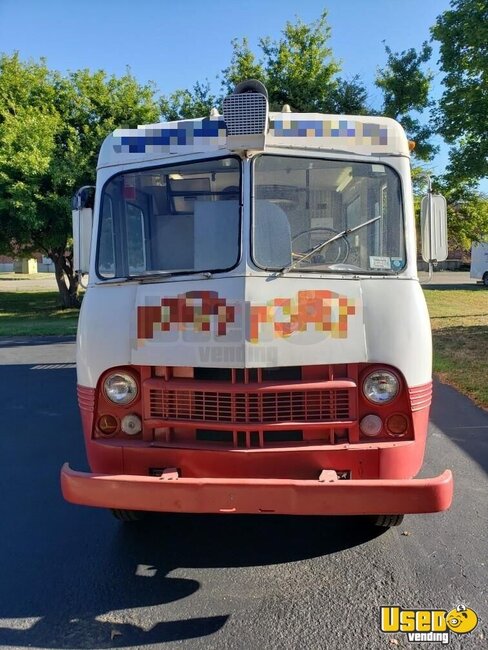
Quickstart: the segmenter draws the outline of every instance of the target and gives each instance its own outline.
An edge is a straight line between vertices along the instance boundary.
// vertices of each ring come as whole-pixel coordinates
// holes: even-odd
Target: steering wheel
[[[294,261],[305,255],[318,245],[340,234],[339,232],[330,228],[322,227],[318,227],[305,230],[292,237],[292,256]],[[303,264],[318,265],[327,265],[343,263],[347,260],[350,250],[350,245],[346,237],[341,236],[328,244],[309,257],[303,260]]]

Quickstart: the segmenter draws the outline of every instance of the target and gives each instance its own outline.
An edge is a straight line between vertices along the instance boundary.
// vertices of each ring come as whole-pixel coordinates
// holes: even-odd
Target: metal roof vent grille
[[[223,100],[223,114],[227,129],[227,148],[232,151],[264,150],[266,133],[268,129],[268,95],[265,86],[258,80],[249,79],[237,84],[234,93]]]
[[[260,93],[247,92],[240,94],[234,94],[225,98],[223,106],[223,114],[227,129],[227,136],[265,135],[267,129],[268,107],[266,97]]]

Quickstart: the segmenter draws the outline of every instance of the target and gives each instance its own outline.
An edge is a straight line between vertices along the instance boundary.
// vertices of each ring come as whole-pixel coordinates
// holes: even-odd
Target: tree
[[[259,42],[260,55],[258,59],[251,50],[247,39],[234,39],[232,43],[233,51],[229,66],[222,71],[221,86],[221,96],[211,94],[208,82],[204,85],[196,84],[192,90],[179,90],[167,97],[163,97],[161,105],[163,115],[168,119],[177,119],[200,116],[207,113],[210,106],[220,107],[224,97],[233,91],[237,83],[246,79],[256,79],[263,82],[268,90],[270,109],[278,112],[284,104],[289,104],[292,110],[298,112],[365,113],[367,94],[364,86],[356,75],[349,81],[337,77],[340,67],[328,45],[330,37],[330,28],[327,23],[327,14],[324,10],[317,21],[307,24],[298,19],[295,23],[287,22],[279,39],[274,41],[268,37],[261,38]]]
[[[433,49],[425,41],[418,53],[413,47],[400,53],[395,53],[386,45],[387,62],[385,67],[378,69],[375,83],[383,92],[383,101],[382,114],[397,120],[401,123],[410,139],[416,142],[415,154],[418,159],[425,161],[432,159],[438,148],[428,141],[433,132],[428,125],[423,125],[412,113],[421,113],[431,105],[429,96],[432,74],[423,70],[423,66],[430,58]]]
[[[168,121],[208,116],[212,108],[221,106],[222,98],[212,93],[210,87],[210,83],[207,81],[204,83],[197,82],[193,87],[193,91],[178,89],[167,97],[163,96],[160,100],[160,110],[162,118]]]
[[[368,94],[364,85],[361,81],[359,75],[355,75],[349,80],[338,78],[336,88],[330,93],[330,100],[331,104],[329,109],[331,113],[356,115],[367,114],[371,115],[375,112],[368,104]]]
[[[228,67],[223,70],[222,89],[224,96],[231,94],[238,83],[247,79],[256,79],[267,85],[268,79],[263,60],[257,61],[254,54],[250,49],[247,37],[241,40],[234,38],[231,42],[233,49],[231,61]]]
[[[488,175],[488,141],[487,134],[488,112],[488,0],[451,0],[451,8],[440,15],[431,31],[434,39],[440,42],[440,66],[445,75],[443,79],[444,91],[440,101],[437,116],[438,131],[452,146],[447,175],[450,185],[474,184]]]
[[[469,250],[472,241],[480,242],[484,240],[488,231],[488,196],[478,193],[473,193],[469,198],[449,204],[449,216],[450,236],[457,245],[464,250]]]
[[[159,112],[151,85],[141,86],[129,72],[119,78],[109,77],[102,71],[91,73],[87,70],[76,71],[65,77],[48,69],[45,61],[23,63],[16,53],[12,56],[2,55],[0,61],[0,251],[17,257],[40,251],[52,259],[63,306],[76,306],[78,284],[73,272],[72,255],[67,249],[71,231],[70,199],[79,186],[94,183],[97,157],[102,140],[115,128],[157,121]]]
[[[274,42],[268,37],[260,39],[260,44],[264,57],[268,89],[271,107],[280,110],[283,104],[288,103],[295,112],[328,112],[331,103],[330,96],[337,86],[335,76],[341,68],[332,55],[332,51],[327,44],[330,37],[330,28],[327,23],[327,12],[323,11],[319,19],[308,25],[299,20],[294,24],[287,22],[282,33],[282,38]]]
[[[456,248],[468,251],[473,241],[477,242],[485,240],[488,232],[488,196],[471,188],[466,185],[461,189],[459,185],[448,186],[449,178],[443,177],[440,181],[438,188],[446,197],[448,204],[448,217],[450,246]]]
[[[226,94],[232,92],[236,84],[246,78],[254,78],[263,82],[267,87],[271,110],[279,111],[284,104],[289,104],[293,111],[302,112],[345,113],[361,114],[366,112],[367,91],[357,75],[349,81],[337,77],[340,67],[339,63],[333,58],[332,51],[328,46],[330,35],[330,28],[327,23],[327,12],[323,11],[319,19],[307,25],[298,19],[295,24],[287,22],[279,40],[273,41],[268,37],[260,38],[261,57],[258,61],[249,48],[247,39],[232,41],[233,53],[229,67],[223,70],[223,80],[222,87]]]

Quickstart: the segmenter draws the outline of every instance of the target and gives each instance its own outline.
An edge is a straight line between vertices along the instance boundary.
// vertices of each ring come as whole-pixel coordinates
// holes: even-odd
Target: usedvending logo
[[[381,631],[385,633],[405,633],[409,642],[439,642],[443,644],[449,643],[452,632],[462,635],[472,632],[478,624],[478,617],[475,611],[462,605],[449,611],[438,609],[403,609],[398,606],[381,606]]]

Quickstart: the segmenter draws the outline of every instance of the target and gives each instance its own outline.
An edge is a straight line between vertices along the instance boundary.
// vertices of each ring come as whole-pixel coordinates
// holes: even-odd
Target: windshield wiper
[[[343,230],[332,237],[316,246],[289,265],[282,268],[279,272],[280,275],[285,274],[306,259],[307,259],[332,242],[337,240],[374,222],[381,219],[381,214],[357,226]]]
[[[184,273],[198,275],[202,275],[207,279],[211,277],[213,273],[206,271],[197,271],[193,269],[176,269],[169,271],[160,271],[150,272],[133,276],[131,276],[131,279],[137,281],[142,282],[173,277],[175,275],[183,274]]]
[[[129,276],[123,276],[115,278],[106,279],[98,284],[121,284],[123,283],[152,281],[162,279],[171,278],[172,276],[184,273],[202,275],[207,279],[212,278],[212,272],[204,271],[195,271],[192,269],[177,269],[170,271],[159,271],[149,272],[141,274]]]

